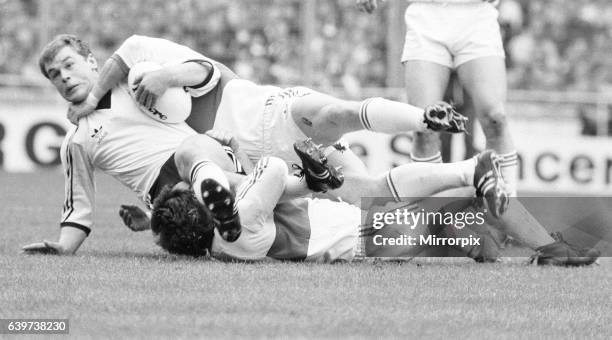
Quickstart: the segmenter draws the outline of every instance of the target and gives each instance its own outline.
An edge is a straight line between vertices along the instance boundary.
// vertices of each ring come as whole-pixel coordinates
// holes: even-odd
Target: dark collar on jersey
[[[113,91],[108,91],[100,100],[96,108],[96,110],[106,109],[110,109],[111,107],[111,92]]]

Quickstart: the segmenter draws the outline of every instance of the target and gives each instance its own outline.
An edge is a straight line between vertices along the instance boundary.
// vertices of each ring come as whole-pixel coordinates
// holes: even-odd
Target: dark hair
[[[172,190],[171,186],[167,185],[162,190],[158,197],[154,201],[151,222],[151,228],[153,232],[159,235],[159,244],[162,248],[171,253],[184,255],[199,256],[207,255],[211,247],[214,234],[214,223],[209,211],[197,200],[192,190]]]
[[[39,60],[39,66],[42,73],[46,78],[50,78],[49,77],[45,68],[46,64],[52,61],[60,50],[65,47],[68,46],[72,48],[80,55],[86,58],[92,53],[87,43],[78,38],[77,36],[68,34],[63,34],[61,35],[57,35],[52,41],[47,44],[41,53]]]

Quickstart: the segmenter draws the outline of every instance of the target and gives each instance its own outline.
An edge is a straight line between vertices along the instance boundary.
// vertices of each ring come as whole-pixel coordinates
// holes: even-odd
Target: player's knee
[[[328,104],[322,107],[315,116],[312,121],[312,130],[311,137],[318,143],[329,144],[333,143],[341,137],[344,133],[353,129],[354,122],[358,121],[357,112],[353,106],[348,102],[337,102],[339,103]]]
[[[194,142],[198,141],[192,136],[185,139],[179,146],[176,150],[174,155],[175,161],[177,165],[189,163],[197,153],[197,143]]]
[[[190,169],[193,162],[199,161],[203,159],[214,161],[223,168],[228,167],[229,159],[225,153],[225,152],[216,141],[209,137],[197,134],[186,138],[179,146],[176,150],[174,155],[175,163],[179,169]]]
[[[486,136],[501,136],[504,132],[507,127],[507,118],[505,112],[502,108],[497,108],[493,107],[489,109],[482,112],[480,121]]]
[[[262,159],[262,163],[265,163],[266,165],[265,173],[280,180],[284,180],[287,175],[288,177],[288,168],[286,162],[279,158],[275,157],[267,157],[264,159]]]

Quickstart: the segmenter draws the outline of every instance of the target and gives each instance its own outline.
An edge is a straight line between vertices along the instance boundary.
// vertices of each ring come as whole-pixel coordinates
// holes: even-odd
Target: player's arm
[[[151,61],[163,66],[161,69],[144,73],[135,81],[137,85],[135,97],[138,102],[148,108],[153,107],[158,97],[171,87],[183,87],[194,97],[203,95],[211,90],[219,81],[220,73],[212,60],[186,47],[166,40],[135,35],[127,39],[111,57],[105,63],[101,70],[97,81],[86,100],[78,105],[72,105],[68,113],[68,119],[75,124],[80,118],[93,112],[99,101],[105,94],[120,83],[126,80],[130,70],[136,63],[144,61]]]
[[[81,229],[69,227],[63,227],[60,231],[59,241],[56,242],[45,240],[41,242],[34,243],[23,246],[22,250],[27,253],[54,254],[60,255],[63,254],[72,254],[76,252],[87,236],[87,234]]]
[[[105,63],[100,71],[98,79],[85,101],[78,104],[71,104],[68,111],[67,117],[72,123],[76,125],[79,119],[93,112],[97,106],[101,98],[109,91],[127,78],[129,69],[121,59],[115,55],[112,55]]]
[[[95,199],[94,169],[85,152],[81,146],[71,142],[73,134],[69,134],[61,148],[61,154],[65,184],[65,195],[59,240],[57,242],[47,241],[27,245],[22,248],[25,252],[32,253],[67,254],[75,253],[89,234],[93,225],[93,219]]]
[[[195,62],[187,62],[179,64],[166,66],[158,70],[147,72],[140,77],[136,78],[134,85],[136,88],[134,97],[138,103],[149,109],[153,107],[158,99],[168,88],[175,87],[194,87],[201,86],[212,73],[212,64]]]
[[[212,60],[197,52],[187,47],[168,40],[137,35],[133,35],[125,41],[115,53],[116,57],[120,58],[129,69],[139,62],[149,61],[162,65],[162,69],[144,73],[142,78],[136,79],[137,87],[135,97],[138,102],[148,108],[152,107],[158,97],[164,93],[168,87],[184,87],[192,96],[196,97],[206,94],[216,86],[220,78],[220,72]]]

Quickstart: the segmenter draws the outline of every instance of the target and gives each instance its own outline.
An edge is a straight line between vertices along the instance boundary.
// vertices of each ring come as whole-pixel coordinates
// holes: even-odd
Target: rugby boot
[[[475,169],[473,186],[476,188],[476,197],[482,197],[486,203],[491,214],[496,218],[501,217],[508,207],[509,201],[509,195],[506,189],[505,184],[500,169],[497,154],[491,150],[486,150],[477,156],[477,164]]]
[[[453,106],[445,102],[440,102],[436,104],[427,106],[424,112],[424,122],[430,130],[439,132],[458,133],[466,132],[466,125],[468,118],[456,111]]]
[[[589,265],[595,262],[600,255],[600,251],[596,249],[586,247],[584,248],[572,245],[565,241],[560,232],[555,232],[550,235],[556,240],[554,242],[536,249],[536,253],[531,258],[531,263],[536,263],[539,265],[574,266],[582,266]]]
[[[315,192],[324,192],[341,187],[344,182],[344,177],[339,168],[333,167],[327,164],[327,160],[320,145],[316,145],[310,138],[303,141],[294,143],[294,149],[296,153],[302,161],[302,166],[297,168],[301,170],[300,176],[305,177],[308,188]]]
[[[233,242],[237,240],[241,233],[242,229],[238,212],[235,203],[235,197],[233,193],[219,184],[216,180],[210,179],[205,179],[201,184],[201,196],[206,208],[209,209],[213,217],[215,226],[223,239],[229,242]]]

